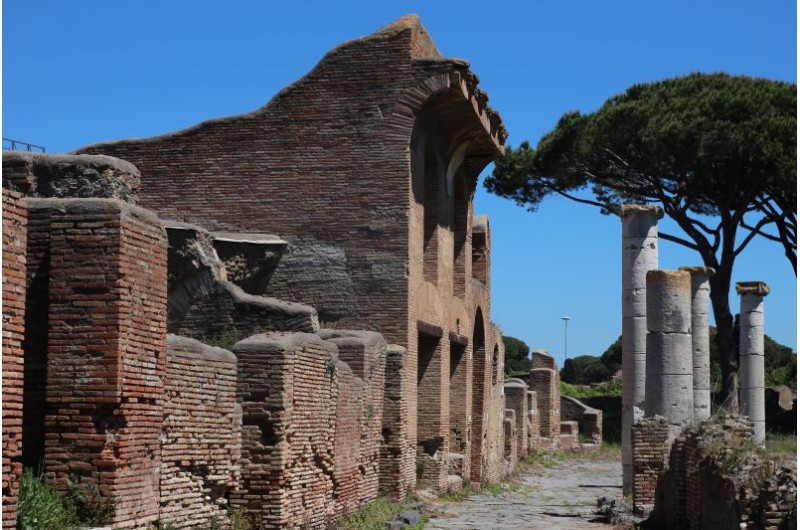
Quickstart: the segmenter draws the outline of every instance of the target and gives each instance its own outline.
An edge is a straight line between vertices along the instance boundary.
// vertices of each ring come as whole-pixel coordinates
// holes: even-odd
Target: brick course
[[[22,466],[23,378],[24,368],[22,342],[24,337],[26,284],[26,234],[27,211],[20,194],[3,188],[3,236],[2,259],[3,282],[2,297],[3,316],[2,349],[2,492],[2,528],[16,528],[17,493]]]
[[[35,254],[37,268],[28,270],[32,281],[47,270],[47,286],[35,292],[39,308],[46,308],[46,383],[44,463],[46,477],[64,491],[72,480],[95,482],[102,494],[115,496],[114,522],[120,527],[144,523],[158,518],[158,485],[160,473],[159,440],[163,412],[162,385],[164,368],[166,284],[166,239],[158,220],[148,211],[111,199],[27,199],[31,224],[28,255]],[[29,311],[26,317],[34,319],[41,315]]]
[[[164,414],[161,435],[160,519],[173,524],[180,529],[207,525],[214,518],[222,525],[227,519],[227,497],[239,482],[238,463],[241,451],[241,409],[236,403],[236,358],[230,351],[205,345],[193,339],[169,335],[167,339],[166,364],[164,386]]]

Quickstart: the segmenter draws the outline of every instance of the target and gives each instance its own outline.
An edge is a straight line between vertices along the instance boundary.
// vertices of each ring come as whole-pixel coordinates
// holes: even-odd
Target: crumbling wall
[[[38,283],[26,311],[27,321],[39,321],[42,335],[25,348],[26,363],[31,345],[32,360],[45,366],[31,383],[39,386],[46,375],[46,400],[41,410],[24,409],[38,424],[39,434],[48,433],[43,446],[45,475],[59,489],[66,490],[71,480],[95,483],[103,495],[115,497],[114,523],[121,527],[144,523],[158,518],[158,487],[160,472],[159,434],[163,409],[162,392],[165,340],[166,270],[166,239],[156,216],[140,208],[111,199],[28,199],[30,224],[28,255],[35,267],[29,269],[29,281]]]
[[[539,442],[540,432],[540,421],[539,412],[537,406],[537,395],[535,391],[528,391],[528,399],[529,409],[527,413],[528,425],[528,437],[527,441],[529,453],[535,451],[539,450],[540,446]]]
[[[665,418],[661,417],[653,417],[639,420],[634,423],[631,437],[632,442],[633,494],[634,508],[641,512],[649,512],[654,504],[656,485],[659,477],[666,465],[672,440],[670,427]]]
[[[486,429],[486,451],[483,457],[486,471],[483,480],[487,483],[499,482],[508,474],[508,468],[505,457],[505,434],[506,404],[502,376],[504,369],[504,360],[505,352],[499,331],[495,326],[491,326],[487,351],[492,353],[487,356],[488,367],[487,369],[491,384],[485,411],[488,418]],[[496,358],[497,377],[493,377],[493,369],[492,364]]]
[[[4,187],[20,192],[26,197],[37,198],[101,198],[116,199],[132,204],[138,204],[141,185],[139,170],[126,160],[100,155],[71,155],[45,154],[16,151],[4,151],[2,158]]]
[[[335,431],[339,381],[337,377],[338,352],[335,345],[311,334],[275,332],[255,335],[239,342],[232,348],[238,363],[237,398],[242,406],[242,424],[241,489],[231,494],[231,503],[243,509],[257,527],[303,528],[327,526],[335,520],[336,508],[333,496],[335,475]],[[340,450],[358,454],[360,439],[350,439],[350,447],[339,446]]]
[[[516,466],[518,457],[518,448],[516,428],[517,424],[516,415],[514,409],[506,409],[505,416],[503,424],[504,428],[504,457],[507,468],[505,475],[511,474]]]
[[[552,447],[557,447],[560,434],[561,413],[560,408],[560,384],[559,373],[554,358],[542,350],[533,350],[532,355],[532,367],[530,373],[530,388],[537,393],[537,407],[540,419],[540,444],[543,448]]]
[[[506,379],[504,385],[504,389],[507,407],[514,410],[516,422],[517,444],[517,452],[520,457],[527,456],[529,449],[529,443],[528,439],[530,435],[528,431],[530,423],[529,413],[530,409],[530,405],[528,401],[529,395],[528,386],[522,380],[516,379]]]
[[[564,421],[574,421],[578,423],[579,428],[579,432],[584,438],[586,442],[601,445],[603,436],[603,414],[601,410],[592,408],[578,400],[568,396],[560,395],[560,401],[561,419]]]
[[[13,192],[4,187],[2,191],[3,199],[2,296],[2,478],[2,528],[16,528],[17,495],[22,465],[23,382],[24,360],[22,341],[24,337],[26,282],[26,233],[27,211],[19,193]]]
[[[197,226],[171,223],[167,227],[169,242],[169,267],[168,331],[207,342],[234,342],[249,335],[265,331],[292,331],[315,332],[319,330],[317,314],[314,308],[305,305],[247,293],[240,286],[228,281],[228,272],[225,263],[219,258],[215,246],[219,245],[214,235]],[[227,233],[221,245],[228,263],[234,267],[233,276],[239,278],[242,285],[251,285],[265,274],[252,271],[248,274],[243,271],[241,260],[235,259],[235,240]],[[272,261],[265,259],[262,265],[272,267]]]
[[[241,409],[236,403],[236,358],[231,352],[206,345],[192,339],[170,335],[167,339],[166,363],[164,385],[164,413],[161,436],[160,519],[180,529],[202,527],[215,519],[221,525],[226,521],[228,496],[238,483],[239,476],[238,467],[241,450]]]
[[[387,347],[385,390],[383,403],[382,438],[380,460],[380,474],[379,487],[390,499],[402,500],[413,487],[415,483],[415,473],[416,451],[415,444],[409,435],[409,426],[411,395],[415,390],[415,381],[410,378],[406,365],[409,361],[406,349],[394,344]]]
[[[387,344],[380,334],[373,332],[338,330],[322,330],[318,335],[337,346],[340,360],[346,369],[342,373],[343,382],[348,371],[346,384],[340,384],[337,418],[336,444],[337,474],[340,470],[339,461],[354,457],[353,475],[355,487],[352,495],[345,495],[336,491],[338,513],[344,513],[361,506],[375,499],[379,488],[379,476],[384,408],[384,399],[386,376]],[[339,420],[350,414],[355,414],[352,427],[342,428]],[[351,445],[354,437],[359,440],[359,450],[353,454]],[[341,396],[344,388],[351,397],[347,400]]]
[[[781,529],[790,527],[790,522],[796,523],[797,495],[796,469],[768,459],[752,442],[752,422],[736,417],[721,417],[704,421],[697,426],[684,429],[672,444],[667,465],[659,476],[656,488],[654,509],[645,524],[648,529],[686,528],[692,530],[711,528],[739,528],[740,523],[745,523],[748,528]]]

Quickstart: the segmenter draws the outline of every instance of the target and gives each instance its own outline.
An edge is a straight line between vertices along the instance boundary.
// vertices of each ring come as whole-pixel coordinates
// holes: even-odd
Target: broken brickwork
[[[24,337],[26,281],[26,232],[27,212],[20,194],[4,188],[3,192],[3,234],[2,269],[3,279],[2,302],[2,459],[2,528],[15,528],[18,486],[21,472],[23,407],[23,372],[24,368],[22,342]]]
[[[160,519],[180,529],[202,527],[214,519],[220,522],[227,520],[227,498],[238,483],[238,467],[241,448],[240,436],[241,410],[236,403],[236,358],[231,352],[206,345],[192,339],[171,335],[167,337],[166,363],[164,385],[164,413],[161,436]]]
[[[415,387],[414,382],[408,378],[405,366],[409,359],[405,349],[396,345],[391,345],[387,348],[385,393],[383,402],[382,435],[379,487],[390,499],[401,500],[414,488],[416,475],[416,444],[410,439],[407,427],[410,415],[410,397]]]
[[[313,70],[253,113],[208,121],[195,127],[154,138],[108,142],[82,148],[80,152],[116,155],[135,164],[142,173],[141,204],[171,219],[198,224],[208,230],[279,235],[287,246],[268,283],[258,281],[257,294],[316,307],[322,326],[374,330],[407,350],[406,379],[424,383],[422,389],[409,395],[408,437],[427,461],[424,472],[438,490],[446,486],[448,452],[469,453],[470,473],[480,479],[488,458],[502,458],[502,408],[495,402],[496,415],[492,415],[492,456],[483,453],[486,425],[475,432],[475,418],[482,418],[499,393],[482,390],[453,395],[447,389],[451,359],[475,359],[471,337],[479,307],[486,322],[492,318],[488,301],[490,254],[488,221],[473,214],[472,198],[480,171],[502,153],[506,132],[466,61],[442,57],[416,16],[406,16],[369,36],[349,41],[330,52]],[[203,313],[218,311],[218,306],[206,306],[196,312],[198,327]],[[174,331],[190,335],[186,327]],[[471,413],[473,425],[464,424]]]
[[[530,373],[530,388],[537,393],[537,407],[540,417],[540,437],[544,439],[555,440],[556,446],[560,433],[561,414],[560,409],[560,383],[559,374],[554,358],[542,350],[533,350],[532,355],[532,367]],[[547,444],[546,440],[542,440],[542,444]]]
[[[602,411],[589,407],[577,399],[567,396],[560,395],[560,401],[561,419],[564,421],[576,421],[579,427],[579,433],[583,436],[585,443],[592,443],[598,446],[602,445]]]
[[[670,428],[665,418],[661,417],[644,418],[634,423],[632,431],[633,483],[633,499],[634,505],[638,510],[647,511],[653,507],[656,485],[659,476],[666,464],[671,444]]]
[[[529,453],[539,449],[540,421],[537,405],[537,396],[535,391],[528,391],[528,399],[529,409],[527,414],[528,422],[528,437],[527,441]]]
[[[711,528],[737,528],[742,523],[748,528],[780,529],[796,527],[797,495],[796,466],[768,459],[752,442],[753,426],[746,418],[722,417],[708,420],[682,430],[663,457],[668,460],[658,478],[654,493],[654,508],[647,522],[648,528],[686,528],[692,530]],[[653,419],[643,421],[654,423]],[[638,433],[635,425],[634,436]]]
[[[529,449],[529,434],[528,430],[530,423],[529,413],[530,409],[528,385],[520,379],[506,379],[504,383],[504,388],[506,403],[507,407],[514,410],[517,424],[516,429],[518,438],[517,445],[517,452],[520,457],[527,456]]]
[[[42,282],[30,291],[27,319],[38,322],[43,335],[29,345],[36,349],[29,352],[39,369],[33,382],[39,400],[43,376],[47,386],[41,410],[25,408],[25,415],[34,418],[39,436],[47,433],[43,444],[45,476],[59,489],[66,490],[70,480],[95,483],[102,494],[115,496],[114,522],[120,527],[144,523],[158,518],[158,486],[160,474],[159,439],[163,410],[163,379],[165,342],[166,268],[166,238],[156,216],[140,208],[111,199],[28,199],[29,214],[28,247],[28,282]],[[41,448],[41,439],[32,439],[32,449]]]
[[[518,437],[516,431],[516,427],[517,423],[515,411],[512,409],[506,409],[503,425],[504,427],[504,456],[507,469],[505,475],[511,474],[516,466],[518,455]]]

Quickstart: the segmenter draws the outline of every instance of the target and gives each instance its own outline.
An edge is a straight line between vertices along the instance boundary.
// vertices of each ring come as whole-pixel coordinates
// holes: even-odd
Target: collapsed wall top
[[[29,197],[44,198],[111,198],[134,204],[139,203],[140,174],[137,168],[129,162],[109,156],[97,155],[77,155],[33,153],[18,151],[7,151],[2,154],[3,177],[3,186]]]

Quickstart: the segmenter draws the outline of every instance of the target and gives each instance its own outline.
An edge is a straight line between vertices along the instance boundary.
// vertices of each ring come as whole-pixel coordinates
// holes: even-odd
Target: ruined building
[[[410,16],[334,49],[308,74],[253,113],[214,120],[162,137],[94,144],[73,155],[8,154],[3,158],[4,249],[3,469],[4,527],[13,527],[17,481],[22,466],[43,467],[46,478],[62,490],[94,484],[103,496],[115,498],[114,526],[139,528],[160,518],[184,528],[213,519],[226,526],[226,505],[238,507],[260,527],[322,527],[376,497],[379,489],[396,498],[421,485],[437,492],[461,488],[462,483],[499,481],[533,447],[530,428],[518,437],[516,411],[506,410],[503,375],[504,351],[498,328],[491,324],[489,219],[474,214],[472,200],[479,172],[501,152],[507,134],[465,61],[442,57],[417,18]],[[527,422],[536,415],[528,398],[518,414]]]

